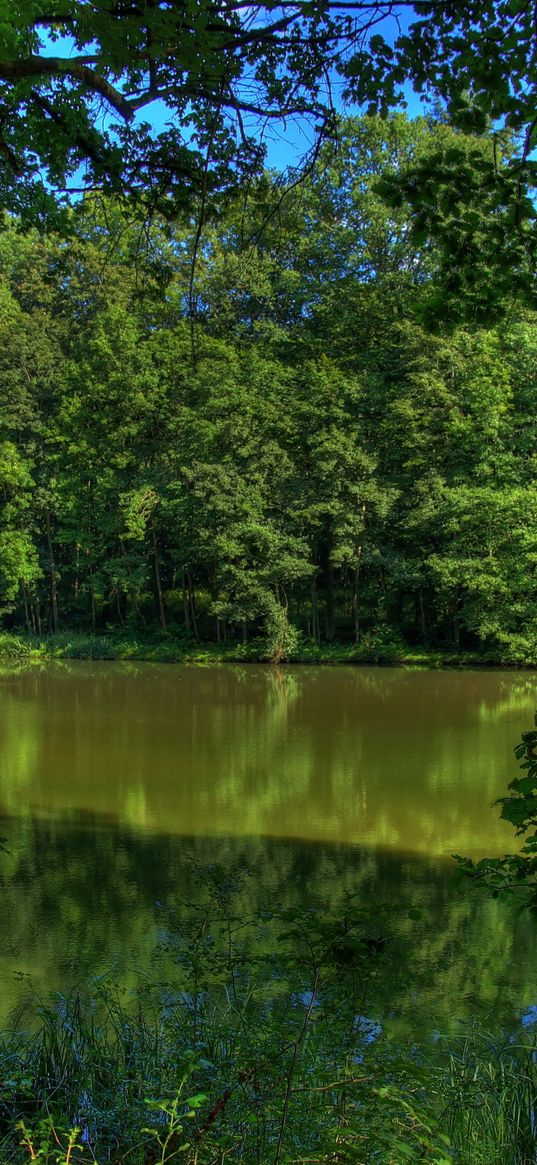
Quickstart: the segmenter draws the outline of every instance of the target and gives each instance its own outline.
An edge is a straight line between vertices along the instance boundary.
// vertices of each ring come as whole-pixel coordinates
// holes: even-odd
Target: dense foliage
[[[268,174],[199,240],[196,227],[131,226],[117,203],[93,198],[72,214],[70,241],[21,233],[8,221],[0,239],[0,477],[0,599],[6,628],[42,633],[66,628],[175,626],[197,639],[260,638],[270,658],[293,657],[298,640],[420,644],[458,651],[469,647],[503,660],[533,662],[537,643],[535,576],[536,329],[532,314],[514,311],[492,331],[463,326],[432,335],[418,322],[436,292],[441,253],[427,238],[415,249],[407,204],[390,211],[375,190],[379,176],[386,181],[412,158],[417,164],[460,137],[446,125],[395,117],[385,124],[368,118],[341,127],[338,158],[327,152],[315,177],[283,193]],[[485,157],[492,147],[488,136],[470,139],[472,151]]]
[[[291,122],[316,153],[323,135],[334,135],[334,109],[344,98],[369,111],[384,114],[399,107],[410,91],[438,104],[460,132],[460,139],[433,151],[424,165],[412,157],[387,185],[396,206],[406,197],[413,208],[414,233],[433,230],[440,244],[443,297],[448,313],[497,313],[507,290],[534,302],[536,245],[535,216],[535,16],[529,0],[397,0],[288,0],[247,5],[237,0],[186,0],[178,7],[167,0],[104,2],[100,0],[4,0],[0,25],[0,199],[2,206],[32,221],[49,222],[75,189],[111,191],[135,204],[144,218],[158,209],[171,219],[200,197],[199,221],[212,217],[222,195],[259,172],[271,126],[280,130]],[[469,149],[470,135],[493,129],[494,150],[487,158]]]

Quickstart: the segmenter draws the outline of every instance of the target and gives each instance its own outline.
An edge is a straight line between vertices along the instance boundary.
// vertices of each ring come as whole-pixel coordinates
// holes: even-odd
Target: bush
[[[262,649],[261,658],[274,663],[278,663],[295,658],[298,651],[300,633],[288,620],[287,611],[278,602],[274,601],[269,608],[265,622],[265,637]]]
[[[5,633],[0,633],[0,660],[13,661],[28,659],[32,653],[31,641],[13,634]]]
[[[389,664],[397,662],[405,658],[406,646],[397,631],[386,625],[381,625],[363,633],[357,648],[357,658],[366,662]]]

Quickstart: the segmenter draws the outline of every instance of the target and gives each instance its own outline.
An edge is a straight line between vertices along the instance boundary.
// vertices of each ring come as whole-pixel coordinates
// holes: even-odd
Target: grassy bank
[[[456,667],[533,667],[537,664],[524,653],[509,652],[504,655],[498,652],[457,652],[407,646],[382,634],[365,636],[360,644],[335,642],[318,644],[303,639],[286,659],[273,660],[263,640],[196,643],[194,639],[173,631],[144,634],[137,632],[118,632],[114,630],[97,634],[76,631],[36,636],[20,633],[0,632],[0,662],[58,659],[139,661],[204,664],[234,662],[269,662],[336,665],[341,664],[365,664],[396,665],[431,668]]]
[[[499,1044],[474,1035],[442,1050],[444,1061],[426,1065],[415,1050],[405,1054],[378,1043],[363,1046],[353,1064],[348,1057],[335,1062],[309,1033],[301,1039],[308,1008],[301,1003],[289,1053],[272,1027],[270,1043],[261,1048],[248,1021],[245,1025],[249,1042],[219,1014],[199,1015],[201,1036],[195,1049],[185,1041],[185,1001],[172,1000],[168,989],[166,1005],[130,1014],[115,996],[104,994],[84,1005],[79,998],[60,999],[42,1012],[42,1026],[34,1036],[6,1035],[0,1041],[0,1152],[3,1165],[20,1165],[29,1160],[46,1165],[220,1165],[237,1161],[245,1165],[344,1165],[351,1162],[362,1165],[529,1165],[536,1160],[535,1106],[537,1094],[537,1072],[534,1047]]]

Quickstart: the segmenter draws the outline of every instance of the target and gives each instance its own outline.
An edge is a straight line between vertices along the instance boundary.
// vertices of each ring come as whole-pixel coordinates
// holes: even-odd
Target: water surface
[[[198,899],[204,869],[241,870],[238,906],[247,916],[272,904],[333,906],[346,891],[359,891],[366,902],[386,901],[395,911],[405,948],[400,949],[396,999],[393,979],[386,979],[386,1005],[394,1015],[427,1014],[433,1026],[478,1017],[486,1023],[513,1023],[537,998],[535,937],[530,925],[497,904],[453,883],[452,852],[495,855],[514,848],[512,829],[489,807],[517,771],[512,750],[522,730],[531,725],[537,690],[535,675],[521,672],[407,672],[399,669],[211,667],[61,663],[4,674],[0,681],[0,827],[11,853],[1,856],[2,1012],[4,1018],[25,993],[27,975],[40,990],[64,988],[112,967],[123,983],[154,973],[164,910]],[[410,923],[408,910],[418,905],[422,921]]]

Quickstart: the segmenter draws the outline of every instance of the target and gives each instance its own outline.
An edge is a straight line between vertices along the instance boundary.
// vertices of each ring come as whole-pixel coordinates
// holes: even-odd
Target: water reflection
[[[52,821],[4,822],[4,829],[10,834],[11,856],[3,861],[4,875],[0,896],[2,1009],[3,1018],[31,996],[20,976],[30,976],[33,987],[42,992],[84,985],[91,976],[107,973],[127,987],[145,978],[169,980],[174,968],[159,947],[183,937],[193,916],[205,918],[211,906],[208,871],[235,888],[231,897],[233,916],[247,923],[277,910],[318,909],[323,917],[343,917],[349,894],[375,911],[388,910],[390,947],[375,969],[378,1013],[395,1028],[440,1029],[445,1031],[476,1018],[492,1030],[499,1022],[510,1028],[537,1002],[537,933],[496,901],[478,896],[470,887],[453,885],[451,867],[439,860],[400,859],[384,851],[267,839],[158,837],[129,830],[96,819],[69,825]],[[252,927],[252,943],[257,942],[256,926]]]
[[[477,1016],[486,1024],[513,1023],[536,1005],[537,983],[534,931],[496,902],[476,897],[471,888],[452,886],[451,852],[496,854],[513,847],[512,830],[488,807],[514,774],[513,745],[530,720],[536,701],[536,677],[522,673],[410,673],[389,669],[294,669],[281,672],[262,667],[194,669],[148,665],[64,664],[4,675],[0,680],[0,833],[9,839],[10,855],[0,855],[0,895],[2,1011],[5,1017],[25,996],[25,975],[41,990],[58,989],[111,969],[125,985],[161,973],[159,941],[172,924],[180,931],[190,909],[202,906],[207,887],[201,872],[216,865],[237,882],[236,913],[253,919],[275,904],[298,909],[311,904],[336,915],[345,894],[358,891],[367,903],[387,903],[395,917],[396,953],[378,979],[379,1008],[385,1022],[442,1027]],[[417,907],[421,913],[417,923],[408,914]]]
[[[267,836],[379,846],[431,856],[449,855],[454,849],[474,855],[500,853],[513,844],[510,828],[489,811],[490,802],[503,791],[514,770],[512,747],[531,716],[536,699],[535,677],[519,673],[410,673],[393,669],[194,669],[145,665],[67,664],[21,674],[0,682],[0,810],[15,815],[64,817],[90,810],[137,828],[169,833]]]

